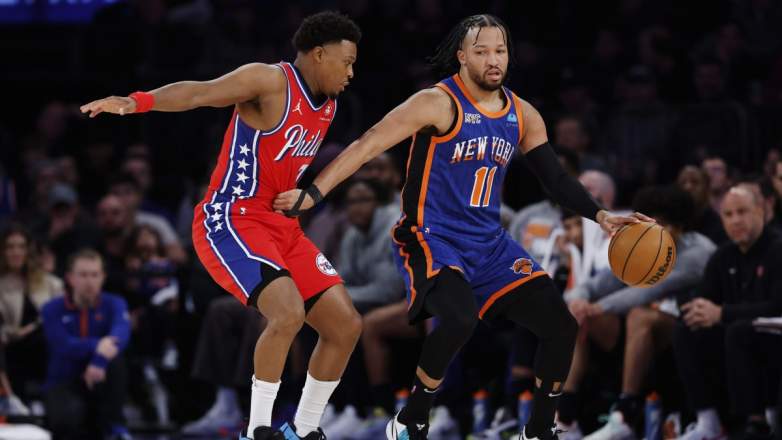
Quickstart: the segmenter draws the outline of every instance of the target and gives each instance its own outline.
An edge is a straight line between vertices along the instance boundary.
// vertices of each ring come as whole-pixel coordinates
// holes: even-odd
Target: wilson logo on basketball
[[[525,258],[520,258],[515,260],[511,268],[516,274],[521,274],[528,275],[532,273],[533,265],[532,260]]]
[[[658,281],[663,278],[667,272],[673,257],[673,247],[668,247],[666,256],[665,263],[659,267],[657,271],[646,283],[648,285],[654,285]]]

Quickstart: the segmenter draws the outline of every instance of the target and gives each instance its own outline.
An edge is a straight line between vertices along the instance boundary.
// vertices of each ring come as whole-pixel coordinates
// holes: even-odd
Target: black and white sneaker
[[[549,436],[531,437],[527,436],[526,431],[526,426],[524,427],[519,435],[519,440],[559,440],[559,435],[565,431],[557,429],[556,425],[553,425],[551,429],[551,435]]]
[[[403,424],[398,421],[398,412],[390,422],[389,420],[386,430],[386,434],[387,440],[426,440],[429,427],[429,423],[416,424],[413,426],[408,426]]]

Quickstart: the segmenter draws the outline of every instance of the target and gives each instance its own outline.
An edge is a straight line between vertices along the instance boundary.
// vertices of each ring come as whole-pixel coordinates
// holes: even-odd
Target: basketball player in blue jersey
[[[429,89],[417,92],[354,142],[321,172],[309,189],[284,192],[277,196],[273,208],[297,216],[365,163],[408,137],[413,136],[402,197],[403,216],[392,231],[398,263],[408,288],[409,318],[412,323],[434,315],[440,324],[425,339],[412,392],[405,406],[387,426],[388,440],[426,439],[429,411],[450,362],[471,335],[478,320],[508,319],[533,331],[539,340],[535,361],[536,384],[532,414],[521,435],[523,439],[551,439],[557,436],[553,426],[557,398],[568,373],[578,325],[549,277],[521,246],[514,242],[499,224],[500,193],[507,166],[516,150],[520,149],[547,190],[558,203],[599,224],[610,234],[624,224],[650,219],[637,213],[629,217],[616,216],[600,208],[581,185],[562,168],[548,141],[544,122],[537,110],[503,86],[508,66],[511,39],[506,26],[493,15],[476,15],[463,20],[446,38],[431,61],[449,76]]]

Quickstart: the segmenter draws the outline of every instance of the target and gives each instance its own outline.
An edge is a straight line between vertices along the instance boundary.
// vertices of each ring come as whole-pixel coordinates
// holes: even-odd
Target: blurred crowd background
[[[409,95],[438,81],[425,61],[451,27],[468,14],[493,12],[509,24],[515,50],[508,86],[541,111],[560,159],[604,206],[617,210],[642,209],[674,230],[688,276],[645,296],[605,282],[607,238],[592,223],[575,218],[550,202],[520,155],[516,155],[504,185],[503,223],[558,282],[583,328],[560,422],[586,434],[600,427],[599,415],[622,413],[626,423],[644,437],[643,404],[660,400],[662,415],[671,415],[660,438],[683,435],[688,421],[703,429],[700,410],[714,408],[727,432],[743,438],[770,438],[778,398],[780,336],[755,332],[755,318],[782,316],[782,264],[776,264],[782,208],[782,3],[772,0],[608,0],[604,1],[324,0],[130,0],[112,2],[0,2],[0,44],[6,107],[0,122],[0,336],[5,358],[1,365],[2,410],[13,420],[42,424],[62,438],[128,438],[150,432],[184,433],[212,438],[237,432],[247,409],[252,347],[264,321],[220,290],[195,257],[190,237],[193,208],[202,195],[231,113],[231,108],[88,119],[78,112],[79,105],[104,96],[148,90],[173,81],[211,79],[248,62],[294,60],[290,38],[306,14],[333,8],[350,15],[363,30],[353,81],[340,98],[340,111],[302,185],[348,144]],[[393,265],[388,229],[398,217],[408,142],[367,164],[301,223],[341,274],[365,322],[362,340],[327,415],[329,438],[381,438],[377,430],[409,386],[425,328],[406,326],[403,285]],[[449,375],[434,416],[431,438],[460,438],[515,420],[530,386],[535,340],[517,329],[481,327]],[[291,418],[316,335],[307,328],[296,343],[288,363],[275,420]],[[679,309],[698,297],[722,307],[721,320],[692,324]],[[694,370],[724,370],[713,398],[689,386]],[[734,269],[752,280],[731,286],[712,278]],[[699,359],[682,358],[688,347],[710,347]],[[736,348],[728,343],[740,330],[751,347]],[[736,251],[749,233],[752,252]],[[96,289],[89,270],[106,274]],[[63,401],[83,401],[82,408],[63,408]],[[127,316],[127,328],[107,324]],[[723,286],[724,294],[704,290],[703,286]],[[741,392],[741,384],[770,392]],[[698,326],[716,330],[706,338]],[[634,366],[635,353],[647,353]]]

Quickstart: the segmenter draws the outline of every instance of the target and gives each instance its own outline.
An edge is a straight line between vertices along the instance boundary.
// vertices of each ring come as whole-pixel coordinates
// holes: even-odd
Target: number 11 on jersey
[[[476,170],[474,183],[470,200],[470,206],[475,207],[485,207],[489,206],[494,178],[497,168],[496,166],[490,168],[485,166]]]

